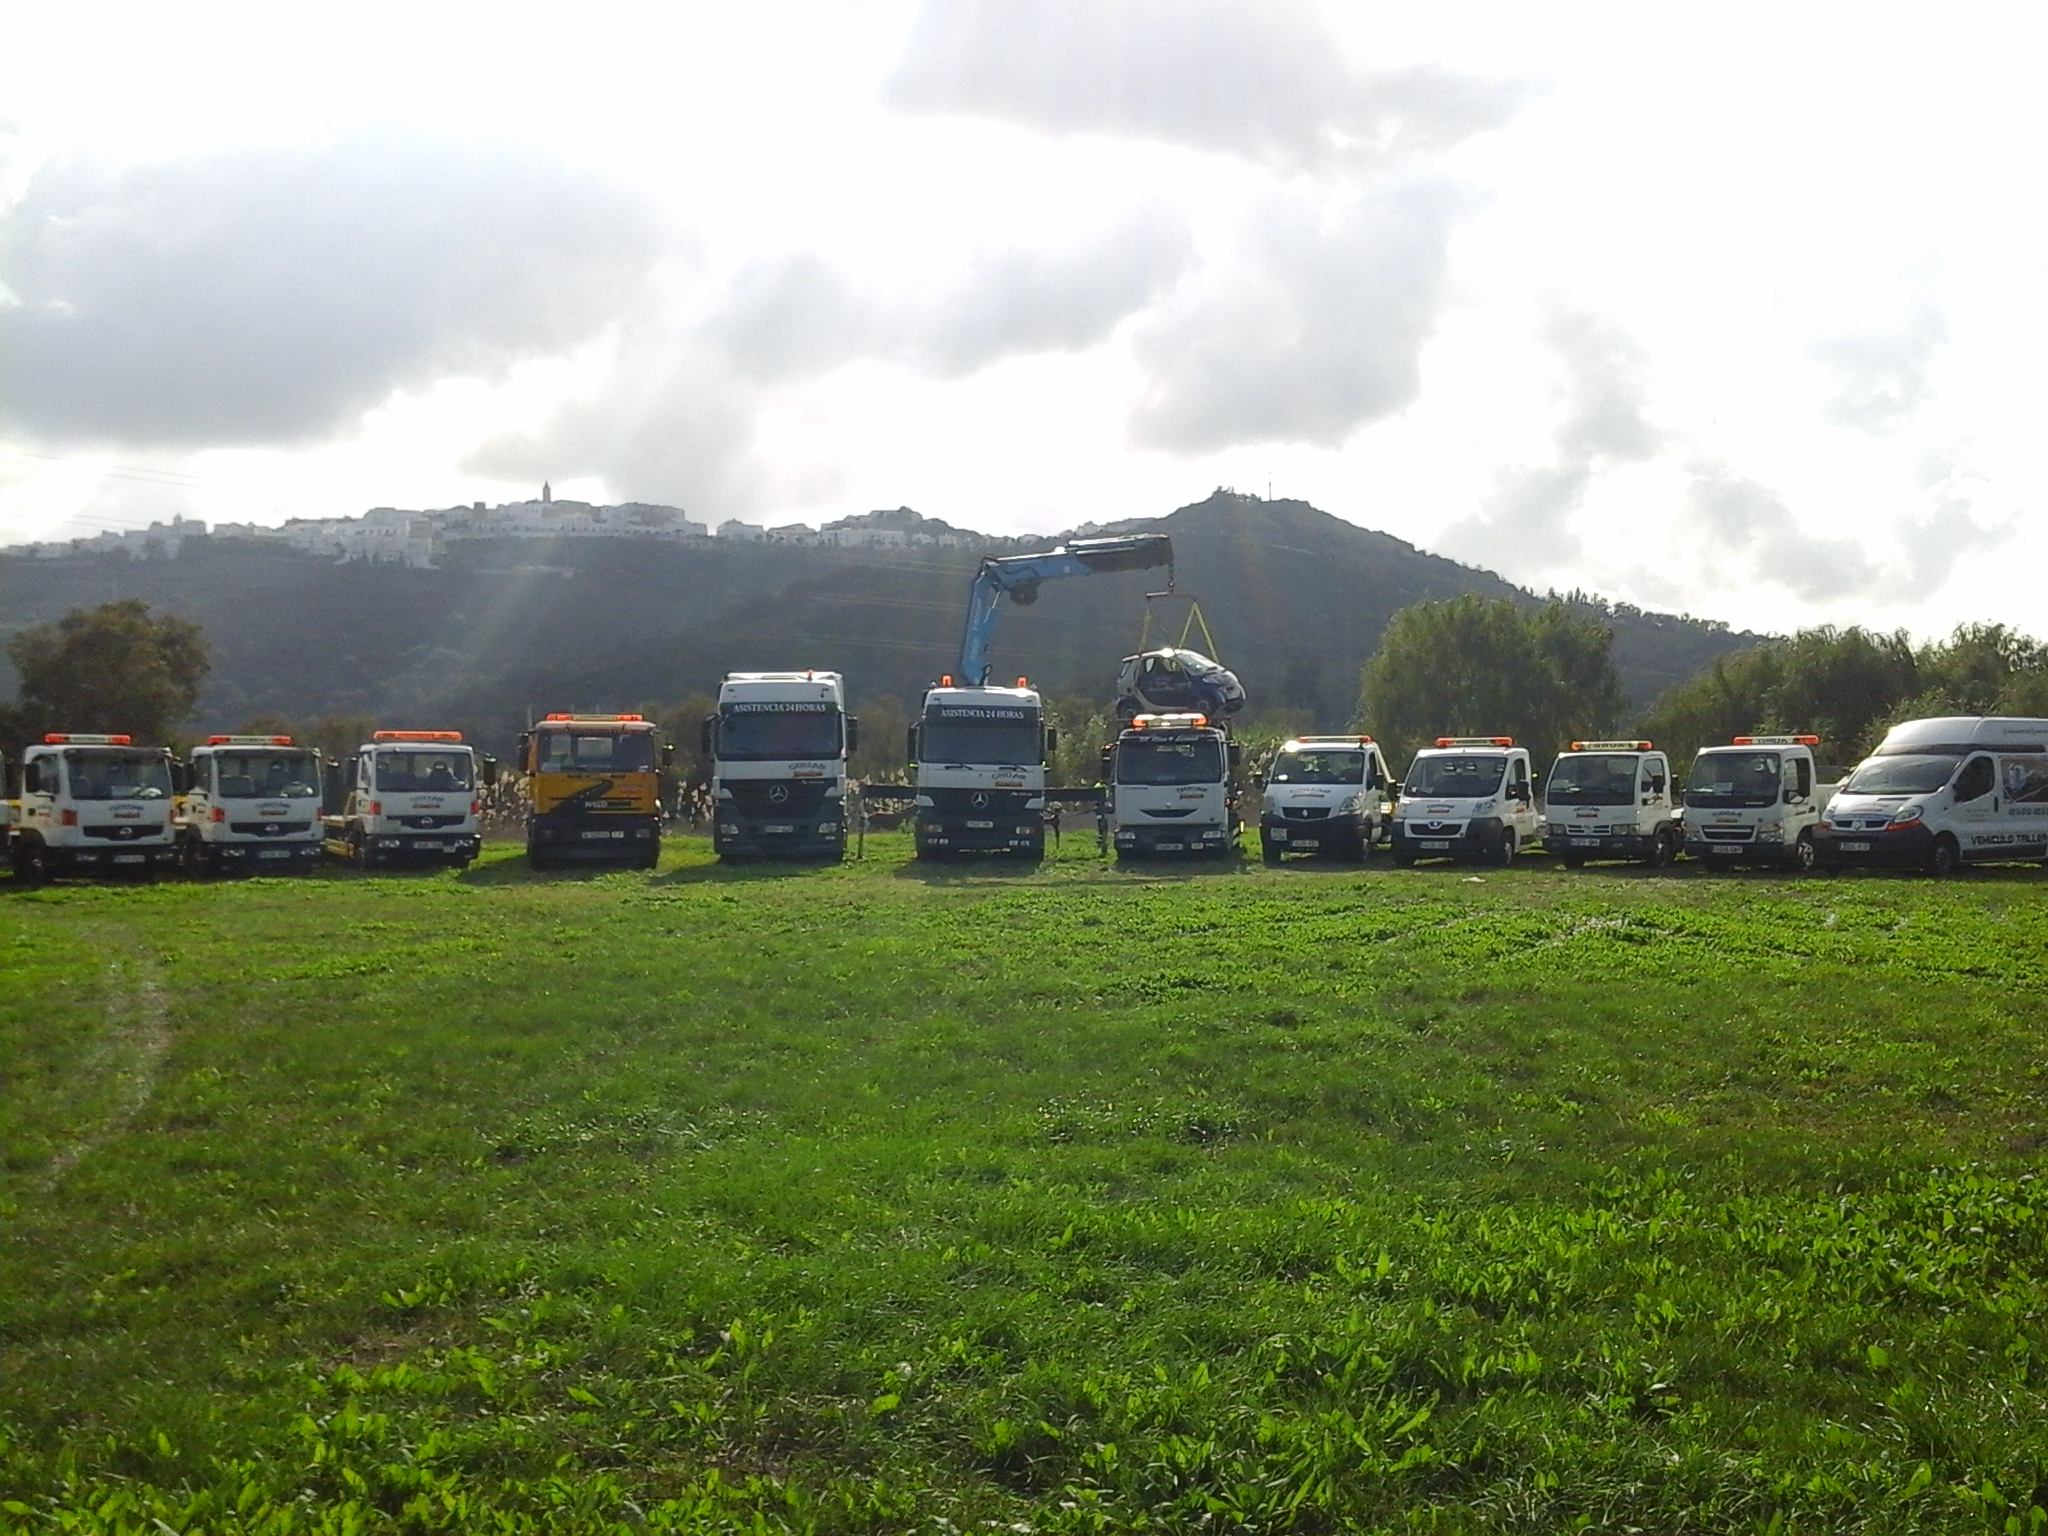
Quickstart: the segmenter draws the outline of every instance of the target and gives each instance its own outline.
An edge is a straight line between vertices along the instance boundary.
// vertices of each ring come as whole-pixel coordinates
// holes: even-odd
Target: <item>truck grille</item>
[[[729,792],[735,808],[754,816],[787,816],[798,818],[813,816],[826,800],[826,783],[821,780],[726,780],[721,786]]]

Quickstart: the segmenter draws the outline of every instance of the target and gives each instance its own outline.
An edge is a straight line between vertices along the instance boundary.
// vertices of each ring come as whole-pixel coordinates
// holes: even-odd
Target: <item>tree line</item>
[[[1438,736],[1509,735],[1528,748],[1540,769],[1569,740],[1626,732],[1659,741],[1682,760],[1699,746],[1747,732],[1815,732],[1824,762],[1848,766],[1868,754],[1892,723],[1930,715],[2048,715],[2048,644],[2000,624],[1963,624],[1946,638],[1916,645],[1907,633],[1819,626],[1720,657],[1632,720],[1612,653],[1614,634],[1594,610],[1556,598],[1536,606],[1466,595],[1412,605],[1396,613],[1361,676],[1353,726],[1376,737],[1397,764]],[[55,623],[19,631],[4,647],[20,679],[17,701],[0,704],[0,745],[14,748],[51,730],[128,733],[139,743],[167,743],[193,715],[211,662],[200,626],[132,599],[70,612]],[[1061,734],[1051,767],[1057,783],[1086,784],[1099,777],[1099,749],[1118,729],[1111,706],[1078,697],[1047,700],[1048,718]],[[891,695],[862,700],[860,740],[851,764],[856,777],[876,781],[900,777],[912,705]],[[716,708],[712,694],[698,693],[646,710],[677,748],[676,775],[689,783],[708,779],[710,765],[699,748],[699,722]],[[263,714],[241,723],[243,732],[289,733],[337,758],[366,738],[377,722],[342,714],[301,723]],[[1249,710],[1236,726],[1254,755],[1307,728],[1305,713],[1269,707]]]

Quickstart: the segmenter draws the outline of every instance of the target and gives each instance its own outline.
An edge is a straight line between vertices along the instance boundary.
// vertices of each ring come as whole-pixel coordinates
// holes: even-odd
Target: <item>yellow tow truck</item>
[[[534,723],[519,739],[519,760],[528,784],[527,859],[535,870],[567,863],[602,862],[652,869],[659,862],[661,835],[660,773],[674,749],[658,741],[655,726],[638,714],[582,715],[555,712]]]

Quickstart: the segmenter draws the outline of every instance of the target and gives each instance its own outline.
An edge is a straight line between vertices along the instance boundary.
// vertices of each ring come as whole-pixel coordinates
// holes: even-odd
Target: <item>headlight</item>
[[[1760,824],[1756,829],[1755,841],[1762,843],[1784,841],[1784,826],[1780,823]]]
[[[1336,809],[1338,815],[1349,815],[1356,814],[1364,808],[1364,795],[1351,795],[1340,802]]]
[[[936,804],[932,796],[925,794],[917,794],[914,801],[916,807],[924,809],[930,809]]]
[[[1899,809],[1891,818],[1890,826],[1894,828],[1905,828],[1920,824],[1925,808],[1918,804],[1910,804]]]

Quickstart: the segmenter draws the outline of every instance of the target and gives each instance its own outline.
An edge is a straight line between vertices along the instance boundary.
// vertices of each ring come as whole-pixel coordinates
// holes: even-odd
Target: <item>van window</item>
[[[1804,798],[1812,791],[1812,766],[1810,761],[1804,758],[1787,758],[1784,768],[1784,784],[1787,800]]]
[[[2003,760],[2003,777],[2007,801],[2014,803],[2048,803],[2048,757],[2025,758],[2007,758]]]
[[[1959,804],[1978,799],[1990,791],[1994,783],[1994,767],[1990,757],[1979,756],[1971,758],[1954,780],[1954,801]]]

